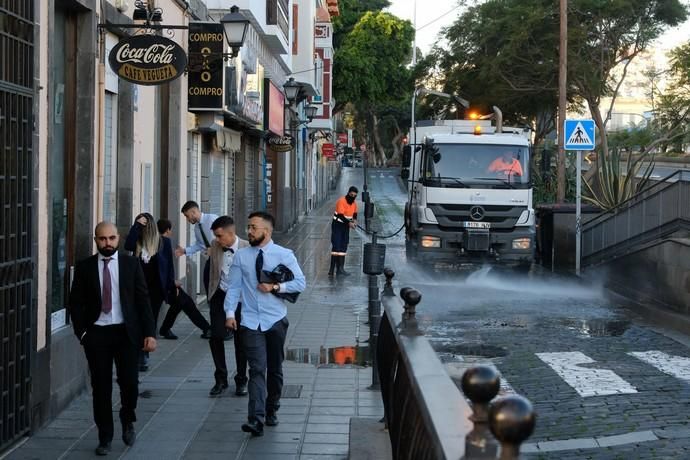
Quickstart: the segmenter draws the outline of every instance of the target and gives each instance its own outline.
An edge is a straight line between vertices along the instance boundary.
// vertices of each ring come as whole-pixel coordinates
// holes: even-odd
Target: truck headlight
[[[525,250],[530,249],[531,243],[531,239],[529,238],[518,238],[512,240],[512,249]]]
[[[421,241],[421,243],[422,247],[429,248],[440,248],[441,246],[441,242],[439,237],[431,236],[422,236]]]

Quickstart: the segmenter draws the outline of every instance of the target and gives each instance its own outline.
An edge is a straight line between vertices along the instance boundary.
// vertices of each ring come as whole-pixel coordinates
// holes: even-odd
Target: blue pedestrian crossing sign
[[[564,129],[564,146],[565,150],[579,150],[583,151],[594,150],[595,144],[595,125],[593,119],[586,120],[566,119]]]

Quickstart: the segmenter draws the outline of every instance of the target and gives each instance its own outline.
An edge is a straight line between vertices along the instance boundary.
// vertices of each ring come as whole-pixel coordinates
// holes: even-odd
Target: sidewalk
[[[284,365],[285,382],[278,427],[265,427],[265,436],[254,439],[239,429],[247,415],[247,397],[236,397],[233,390],[218,398],[208,398],[208,392],[213,384],[213,365],[207,341],[199,338],[200,332],[181,314],[173,329],[180,339],[176,341],[160,340],[158,349],[151,357],[151,370],[141,377],[140,391],[145,395],[139,399],[136,444],[127,450],[122,440],[117,415],[119,393],[114,383],[115,434],[113,449],[107,458],[152,459],[347,459],[349,419],[354,416],[380,419],[383,414],[380,392],[367,389],[371,382],[371,368],[351,364],[337,365],[333,360],[366,357],[366,349],[351,348],[368,338],[366,280],[361,273],[361,237],[353,231],[346,267],[353,275],[344,279],[329,280],[327,273],[330,256],[330,223],[334,198],[307,217],[287,235],[275,235],[275,241],[294,250],[307,278],[308,287],[295,305],[288,305],[289,332],[286,343],[287,355]],[[90,393],[78,398],[57,418],[5,457],[9,459],[70,459],[95,458],[94,450],[98,443],[92,415]],[[227,365],[234,371],[234,354],[232,342],[226,342]],[[347,189],[349,179],[347,169],[341,183]]]

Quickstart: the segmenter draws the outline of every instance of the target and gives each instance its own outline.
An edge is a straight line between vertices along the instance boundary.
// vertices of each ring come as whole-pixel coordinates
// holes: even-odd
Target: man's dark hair
[[[188,201],[182,206],[181,211],[183,214],[192,209],[195,208],[199,209],[199,206],[197,202],[191,200],[189,201]]]
[[[211,231],[221,228],[225,229],[234,225],[234,220],[229,216],[224,216],[226,215],[218,217],[216,220],[214,220],[211,226]]]
[[[172,229],[172,224],[170,220],[161,218],[157,221],[157,225],[158,231],[161,235],[167,231]]]
[[[264,220],[269,223],[270,223],[272,229],[275,225],[275,220],[273,216],[269,213],[264,211],[256,211],[249,214],[248,218],[250,219],[256,217],[262,218]]]
[[[351,186],[348,191],[348,194],[352,192],[357,193],[358,193],[358,191],[357,187],[353,186]]]

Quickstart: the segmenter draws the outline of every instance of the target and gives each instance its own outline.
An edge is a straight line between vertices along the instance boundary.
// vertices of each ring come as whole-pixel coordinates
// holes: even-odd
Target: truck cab
[[[530,158],[531,150],[529,132],[513,128],[495,129],[489,121],[449,120],[418,123],[416,135],[421,137],[420,145],[407,148],[403,162],[403,177],[408,179],[409,195],[405,210],[406,250],[408,258],[421,261],[455,263],[495,263],[512,266],[529,267],[534,259],[535,219],[532,203],[532,185],[530,177]]]

